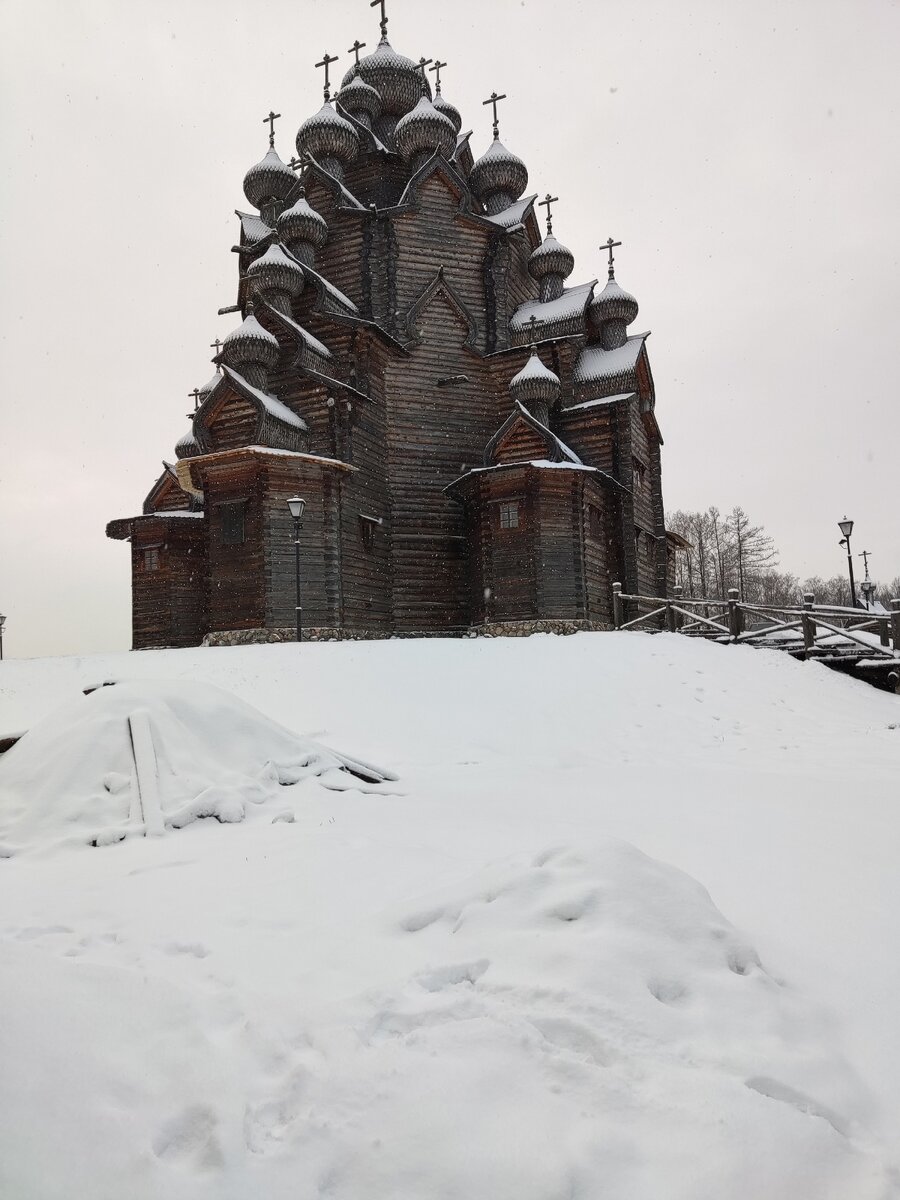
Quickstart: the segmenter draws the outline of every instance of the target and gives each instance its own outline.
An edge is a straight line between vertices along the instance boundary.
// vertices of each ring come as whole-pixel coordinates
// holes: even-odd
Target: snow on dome
[[[203,386],[198,389],[199,396],[198,401],[201,404],[217,385],[221,379],[221,374],[217,371]]]
[[[337,93],[336,100],[346,110],[359,119],[367,116],[369,124],[378,118],[382,110],[382,98],[376,89],[369,84],[360,76],[355,76]]]
[[[292,296],[300,295],[304,287],[305,277],[302,267],[285,253],[284,249],[279,245],[273,244],[258,258],[249,265],[247,274],[255,289],[261,292],[280,292]]]
[[[452,157],[456,144],[456,131],[451,121],[436,109],[428,97],[423,95],[413,109],[399,120],[394,131],[394,139],[397,150],[405,162],[409,162],[419,155],[429,156],[438,150],[448,160]]]
[[[571,251],[556,239],[553,234],[548,234],[540,245],[534,251],[529,258],[528,269],[533,278],[539,281],[547,275],[552,274],[560,276],[564,280],[569,276],[574,268],[574,257]]]
[[[636,298],[620,287],[615,278],[611,277],[602,291],[594,297],[589,308],[589,314],[592,321],[598,325],[604,321],[613,319],[622,320],[628,325],[633,322],[638,314],[639,308]]]
[[[239,327],[225,336],[221,353],[223,361],[230,367],[239,369],[249,364],[257,364],[267,370],[271,370],[277,365],[280,352],[278,340],[262,326],[251,312]],[[259,378],[253,372],[251,382],[256,384]]]
[[[514,399],[528,407],[532,404],[552,404],[560,394],[560,381],[557,375],[546,366],[533,348],[526,365],[510,380],[509,389]]]
[[[414,108],[423,92],[423,73],[415,62],[396,52],[384,36],[375,51],[359,60],[343,78],[342,88],[347,86],[357,76],[377,91],[382,100],[383,114],[397,118]],[[425,79],[424,84],[426,95],[431,96],[429,83]]]
[[[283,241],[289,245],[296,242],[306,242],[316,251],[324,244],[328,236],[328,227],[324,218],[310,206],[304,193],[300,196],[292,206],[281,213],[277,222],[278,232]]]
[[[299,156],[310,154],[328,170],[340,173],[344,164],[354,161],[358,153],[359,135],[351,123],[337,113],[330,103],[326,102],[318,112],[303,123],[297,133],[296,146]]]
[[[283,162],[274,147],[270,147],[263,159],[252,167],[245,176],[243,183],[244,192],[247,199],[256,208],[261,209],[266,202],[273,200],[283,201],[287,199],[296,185],[296,178],[291,168]]]
[[[510,207],[523,194],[528,182],[528,171],[523,161],[505,147],[499,138],[495,137],[485,154],[475,162],[470,175],[470,184],[477,197],[485,206],[489,214],[498,213]]]
[[[215,817],[222,822],[238,822],[255,812],[289,812],[302,795],[286,792],[286,787],[317,776],[326,788],[336,775],[351,773],[373,785],[390,777],[285,729],[236,697],[207,684],[153,680],[102,687],[51,714],[32,728],[3,758],[0,771],[0,843],[14,850],[59,843],[102,845],[143,834],[159,834],[182,827],[202,817]]]
[[[175,446],[175,454],[178,459],[183,459],[193,457],[201,453],[201,448],[191,426],[178,441]]]
[[[439,87],[436,90],[433,103],[435,109],[450,120],[458,134],[461,129],[462,123],[462,118],[458,109],[444,97]]]

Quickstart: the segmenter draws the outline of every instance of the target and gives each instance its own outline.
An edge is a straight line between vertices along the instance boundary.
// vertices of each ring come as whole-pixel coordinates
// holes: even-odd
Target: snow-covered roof
[[[223,346],[235,341],[247,339],[257,339],[272,344],[277,348],[278,344],[277,338],[261,325],[255,315],[251,312],[244,319],[241,325],[230,331],[223,340]]]
[[[289,316],[270,306],[270,310],[275,316],[300,337],[308,349],[326,361],[333,359],[332,353],[322,342]]]
[[[644,333],[627,338],[623,345],[611,350],[606,350],[599,346],[584,347],[575,363],[574,378],[576,383],[590,383],[632,374],[635,370],[638,357],[648,334]]]
[[[311,267],[305,264],[301,264],[308,277],[320,285],[326,294],[340,307],[355,315],[359,313],[358,307],[336,287]]]
[[[588,410],[598,407],[611,405],[634,396],[635,392],[628,392],[626,393],[620,393],[610,396],[597,398],[564,408],[562,414]]]
[[[573,451],[545,425],[536,419],[520,401],[514,401],[519,414],[524,417],[535,427],[545,434],[550,441],[555,444],[563,458],[567,460],[569,464],[581,465],[581,458]]]
[[[511,380],[509,386],[512,391],[518,384],[531,380],[547,381],[558,386],[560,382],[558,376],[544,364],[536,352],[533,352],[524,366]]]
[[[303,430],[308,428],[305,421],[274,396],[256,388],[237,372],[228,366],[223,366],[224,376],[235,383],[245,392],[257,400],[266,413],[284,424]]]
[[[274,230],[270,227],[256,214],[247,214],[235,209],[240,220],[244,236],[249,243],[254,244],[273,234]]]
[[[142,514],[142,517],[169,519],[182,518],[202,519],[204,516],[204,512],[180,510],[160,510],[146,514]],[[132,518],[136,520],[142,518]]]
[[[529,333],[532,315],[539,325],[538,332],[541,337],[548,336],[547,330],[562,323],[575,321],[582,317],[590,300],[596,280],[563,291],[561,296],[554,300],[544,302],[528,301],[515,310],[510,321],[510,331],[515,334]]]
[[[537,193],[521,199],[506,209],[496,214],[486,216],[486,219],[497,225],[507,229],[517,226],[524,222],[536,199]]]

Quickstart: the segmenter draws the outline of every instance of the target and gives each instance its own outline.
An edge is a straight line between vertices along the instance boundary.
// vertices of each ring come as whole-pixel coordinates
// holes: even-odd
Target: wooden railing
[[[621,584],[613,583],[614,626],[617,630],[638,629],[651,632],[668,631],[725,642],[762,644],[811,656],[850,652],[863,657],[900,659],[900,599],[892,599],[890,612],[876,613],[862,609],[816,604],[813,593],[804,593],[802,605],[788,606],[747,603],[741,600],[737,589],[729,590],[727,600],[683,597],[680,587],[674,587],[672,597],[655,597],[623,593]]]

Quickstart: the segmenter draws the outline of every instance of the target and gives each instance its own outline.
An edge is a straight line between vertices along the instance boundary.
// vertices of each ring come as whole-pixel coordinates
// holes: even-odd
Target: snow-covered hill
[[[29,727],[104,679],[208,682],[233,693],[289,729],[383,766],[399,777],[370,791],[326,789],[314,775],[279,789],[279,818],[225,826],[212,820],[99,848],[51,848],[52,818],[41,817],[44,846],[0,861],[0,1194],[17,1200],[290,1197],[532,1200],[629,1196],[635,1200],[876,1200],[898,1194],[900,929],[900,700],[863,684],[774,653],[628,633],[552,638],[280,646],[27,661],[0,664],[0,733]],[[16,751],[0,764],[0,794],[13,778]]]

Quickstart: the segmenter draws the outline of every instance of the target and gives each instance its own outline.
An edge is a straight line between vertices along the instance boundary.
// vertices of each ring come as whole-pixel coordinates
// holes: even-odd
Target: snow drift
[[[143,681],[100,687],[42,720],[0,759],[0,846],[7,856],[18,849],[63,840],[98,845],[117,841],[134,834],[159,834],[206,816],[228,823],[242,821],[252,809],[277,807],[289,819],[294,815],[280,788],[314,776],[325,787],[351,787],[350,774],[359,786],[381,783],[392,776],[290,732],[236,698],[205,683]]]

